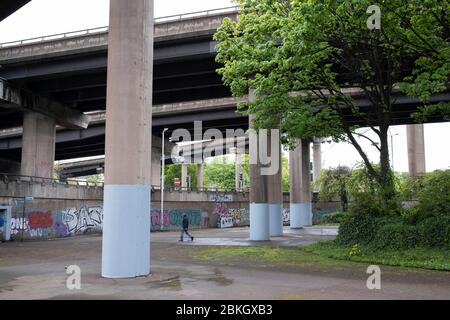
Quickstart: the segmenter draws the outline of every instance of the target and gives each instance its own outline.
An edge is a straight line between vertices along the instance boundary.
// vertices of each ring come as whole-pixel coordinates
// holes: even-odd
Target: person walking
[[[187,234],[191,239],[191,241],[194,241],[194,237],[190,234],[189,233],[188,228],[189,230],[189,220],[186,214],[183,214],[182,224],[181,235],[179,242],[183,242],[184,240],[184,234]]]

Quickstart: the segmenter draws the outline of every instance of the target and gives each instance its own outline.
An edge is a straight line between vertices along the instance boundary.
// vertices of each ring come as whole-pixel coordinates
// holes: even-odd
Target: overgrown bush
[[[322,218],[320,222],[321,225],[338,224],[340,224],[343,220],[347,214],[348,213],[340,212],[336,212],[327,215]]]
[[[423,246],[433,248],[450,248],[450,217],[442,215],[441,216],[437,216],[428,218],[424,220],[419,222],[417,226],[420,237],[420,245]]]
[[[418,193],[418,199],[419,203],[417,207],[419,218],[421,220],[436,216],[450,216],[450,170],[444,171],[436,171],[423,177],[423,186]]]
[[[340,225],[339,234],[336,241],[341,244],[346,245],[351,245],[359,243],[362,244],[366,244],[372,241],[375,235],[377,228],[378,219],[382,214],[382,209],[369,193],[361,193],[357,198],[355,198],[349,209],[349,214],[343,218]]]
[[[339,244],[345,245],[362,244],[366,244],[370,243],[373,239],[375,235],[378,228],[377,225],[378,221],[369,215],[365,213],[354,214],[350,213],[343,218],[340,227],[338,236],[336,240]]]
[[[406,249],[418,247],[450,249],[450,170],[446,171],[437,171],[409,183],[411,187],[411,193],[417,195],[418,203],[415,207],[401,210],[402,214],[393,211],[389,214],[385,213],[374,196],[367,193],[359,193],[350,207],[349,215],[342,220],[338,237],[336,241],[341,245],[369,244],[375,249]]]
[[[404,221],[400,220],[396,221],[396,219],[386,219],[378,224],[379,227],[372,242],[373,246],[377,249],[408,249],[413,248],[420,244],[420,236],[417,227],[413,225],[407,225]]]

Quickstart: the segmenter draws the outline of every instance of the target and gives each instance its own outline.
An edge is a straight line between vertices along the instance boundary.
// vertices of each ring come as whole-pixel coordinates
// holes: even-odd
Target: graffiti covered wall
[[[3,239],[4,229],[6,221],[6,210],[0,210],[0,240]]]
[[[11,220],[11,232],[13,239],[33,239],[38,238],[46,239],[67,237],[84,234],[95,233],[99,233],[102,231],[103,215],[103,208],[100,206],[81,206],[59,210],[27,209],[25,215],[18,211]],[[206,214],[200,209],[170,209],[165,210],[162,218],[164,230],[179,230],[182,223],[183,215],[186,214],[189,219],[191,228],[199,228],[203,227],[202,219]],[[161,215],[159,209],[153,209],[148,217],[151,219],[151,227],[152,231],[161,230]],[[5,220],[0,215],[1,222],[3,225]]]
[[[25,215],[17,213],[15,217],[11,219],[11,232],[14,238],[44,238],[65,237],[92,232],[98,232],[102,230],[103,210],[101,207],[87,207],[83,206],[79,208],[70,208],[59,211],[54,211],[38,209],[27,209]]]
[[[172,209],[164,210],[164,213],[162,217],[162,224],[161,221],[161,209],[153,209],[151,212],[151,227],[153,231],[160,230],[162,226],[164,230],[179,230],[181,227],[183,216],[185,213],[187,215],[189,220],[190,228],[200,228],[202,225],[202,213],[200,209]]]
[[[290,224],[290,208],[283,208],[283,225],[285,226],[289,226]]]
[[[226,203],[216,203],[215,205],[214,212],[217,217],[217,228],[227,228],[238,227],[249,226],[249,210],[244,208],[229,208]]]

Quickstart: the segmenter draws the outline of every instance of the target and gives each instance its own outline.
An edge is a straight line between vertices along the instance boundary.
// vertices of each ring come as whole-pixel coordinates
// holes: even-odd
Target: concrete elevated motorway
[[[32,0],[2,0],[0,3],[0,21],[4,20],[6,18],[18,10],[26,4],[30,2]]]
[[[104,155],[105,128],[104,113],[106,106],[106,82],[108,43],[108,28],[101,28],[20,41],[0,45],[0,144],[1,158],[16,162],[21,160],[23,113],[29,111],[39,112],[55,119],[57,126],[55,160],[61,160],[91,156]],[[199,13],[156,19],[155,31],[153,133],[157,137],[166,126],[171,131],[178,128],[192,129],[194,121],[203,121],[203,129],[214,128],[222,129],[248,128],[248,117],[236,113],[236,100],[232,98],[229,89],[225,87],[216,71],[220,66],[215,61],[215,45],[212,36],[225,17],[238,19],[235,7]],[[419,100],[400,96],[397,101],[393,124],[412,124],[410,114],[421,105]],[[371,104],[362,94],[355,92],[359,107],[363,109]],[[434,102],[450,100],[449,93],[433,97]],[[354,124],[365,125],[361,119],[353,118]],[[444,119],[434,118],[429,122],[438,122]],[[41,103],[29,103],[37,100]]]

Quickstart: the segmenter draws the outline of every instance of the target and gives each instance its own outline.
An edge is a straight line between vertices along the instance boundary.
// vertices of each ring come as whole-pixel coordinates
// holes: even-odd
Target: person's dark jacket
[[[187,216],[186,216],[184,217],[183,218],[182,224],[183,228],[183,229],[187,230],[189,227],[189,220]]]

